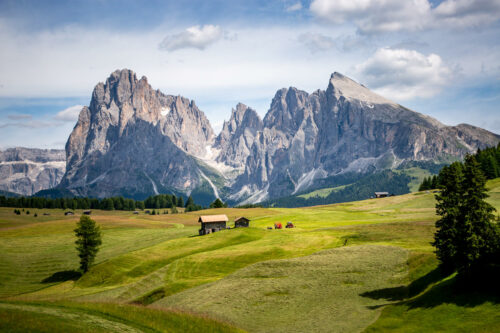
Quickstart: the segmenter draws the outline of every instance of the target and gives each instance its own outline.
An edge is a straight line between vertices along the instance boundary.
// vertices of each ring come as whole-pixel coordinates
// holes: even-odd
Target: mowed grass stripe
[[[19,332],[31,331],[42,332],[160,332],[180,333],[184,332],[231,333],[244,332],[229,323],[215,320],[207,317],[184,312],[159,310],[130,305],[105,303],[83,303],[61,302],[31,303],[25,304],[17,302],[15,303],[0,303],[0,328],[6,331]],[[20,318],[24,319],[24,323],[15,322]]]
[[[173,307],[207,314],[233,322],[240,327],[253,332],[349,332],[361,330],[376,319],[380,311],[375,307],[387,302],[361,296],[362,293],[383,288],[400,286],[407,274],[408,251],[396,247],[378,246],[354,246],[327,250],[307,256],[292,259],[265,261],[247,267],[216,282],[189,289],[163,299],[153,304],[154,307]]]

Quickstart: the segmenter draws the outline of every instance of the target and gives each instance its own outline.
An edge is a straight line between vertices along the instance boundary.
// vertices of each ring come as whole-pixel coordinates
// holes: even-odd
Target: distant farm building
[[[378,198],[384,198],[389,196],[389,193],[387,192],[375,192],[375,197]]]
[[[249,222],[250,220],[244,217],[239,217],[239,218],[235,220],[235,228],[244,227],[249,227]]]
[[[74,213],[70,211],[68,211],[63,214],[66,216],[70,216],[74,215]]]
[[[84,213],[82,214],[87,215],[91,215],[91,211],[90,210],[86,210],[82,212]]]
[[[219,231],[225,229],[226,229],[226,223],[228,222],[228,218],[225,214],[223,215],[214,215],[200,216],[198,222],[201,223],[201,228],[199,231],[199,235],[204,235]]]

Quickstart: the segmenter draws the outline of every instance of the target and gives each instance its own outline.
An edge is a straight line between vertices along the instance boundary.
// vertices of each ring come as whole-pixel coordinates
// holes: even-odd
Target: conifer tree
[[[101,244],[102,244],[101,237],[100,229],[96,222],[86,215],[82,215],[78,223],[77,222],[77,227],[74,231],[77,238],[76,243],[75,241],[77,251],[80,258],[80,268],[84,273],[88,271],[93,262]]]
[[[433,244],[436,248],[436,254],[442,265],[445,271],[452,271],[456,268],[453,262],[456,251],[456,246],[457,240],[456,229],[460,216],[459,207],[463,193],[462,186],[463,176],[462,163],[456,162],[446,167],[441,170],[442,184],[443,189],[441,193],[436,196],[437,203],[436,206],[436,213],[442,217],[436,223],[436,231]]]
[[[189,196],[186,202],[185,207],[187,208],[189,206],[194,205],[194,201],[192,197],[190,196]]]
[[[496,257],[499,253],[500,241],[500,234],[498,226],[494,221],[493,207],[484,200],[488,197],[486,190],[486,179],[475,157],[468,155],[463,165],[457,161],[441,171],[442,187],[442,192],[436,196],[437,201],[436,210],[441,217],[436,223],[436,231],[433,244],[436,248],[436,254],[442,265],[448,271],[458,270],[460,276],[469,278],[482,269],[498,260]]]

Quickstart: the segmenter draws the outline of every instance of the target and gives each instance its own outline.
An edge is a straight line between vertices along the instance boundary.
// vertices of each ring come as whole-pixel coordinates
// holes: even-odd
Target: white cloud
[[[377,92],[386,97],[398,100],[405,100],[417,97],[429,97],[433,96],[439,92],[441,88],[449,82],[453,75],[453,71],[447,66],[443,62],[440,56],[436,54],[425,55],[413,50],[382,48],[377,50],[373,56],[363,63],[355,67],[364,82],[368,84],[369,88],[374,88]]]
[[[433,10],[434,19],[437,24],[460,27],[470,27],[488,24],[500,19],[500,1],[496,0],[445,0]]]
[[[425,29],[446,27],[459,28],[488,24],[500,19],[500,2],[496,0],[446,0],[440,3],[437,7],[433,8],[428,0],[314,0],[310,6],[311,12],[319,18],[334,24],[341,24],[347,22],[353,22],[362,33],[372,33],[402,31],[412,31]]]
[[[340,24],[349,21],[353,21],[361,31],[366,33],[395,31],[400,30],[413,30],[421,28],[426,22],[427,14],[430,9],[430,5],[427,0],[414,0],[410,1],[392,0],[342,0],[338,1],[332,0],[315,0],[311,3],[310,10],[319,18],[336,24]]]
[[[298,41],[306,46],[313,54],[318,52],[325,51],[331,49],[335,47],[335,43],[332,38],[319,33],[308,32],[298,35]]]
[[[287,7],[286,10],[288,12],[292,12],[301,10],[303,7],[301,2],[298,2],[294,4]]]
[[[160,50],[169,51],[171,52],[180,49],[193,48],[203,50],[208,46],[223,38],[224,34],[221,28],[215,25],[207,25],[203,26],[193,26],[186,29],[186,30],[179,33],[166,36],[159,45]]]
[[[56,120],[67,122],[76,122],[78,119],[79,114],[83,107],[82,105],[76,105],[69,107],[57,113],[54,117],[55,121]]]

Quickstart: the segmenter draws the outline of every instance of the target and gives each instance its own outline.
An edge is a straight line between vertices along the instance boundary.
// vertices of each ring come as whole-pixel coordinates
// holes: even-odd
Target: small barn
[[[70,211],[67,211],[63,214],[66,216],[73,216],[74,214],[74,213]]]
[[[90,210],[86,210],[82,212],[84,213],[82,214],[87,215],[91,215],[91,211]]]
[[[235,228],[244,227],[249,227],[249,222],[250,220],[244,217],[240,217],[236,219],[234,223],[235,224]]]
[[[200,216],[198,222],[201,223],[201,228],[199,231],[199,235],[204,235],[219,231],[225,229],[226,229],[226,224],[228,221],[228,217],[224,214],[222,215],[212,215]]]
[[[389,193],[387,192],[375,192],[375,197],[378,198],[384,198],[389,196]]]

